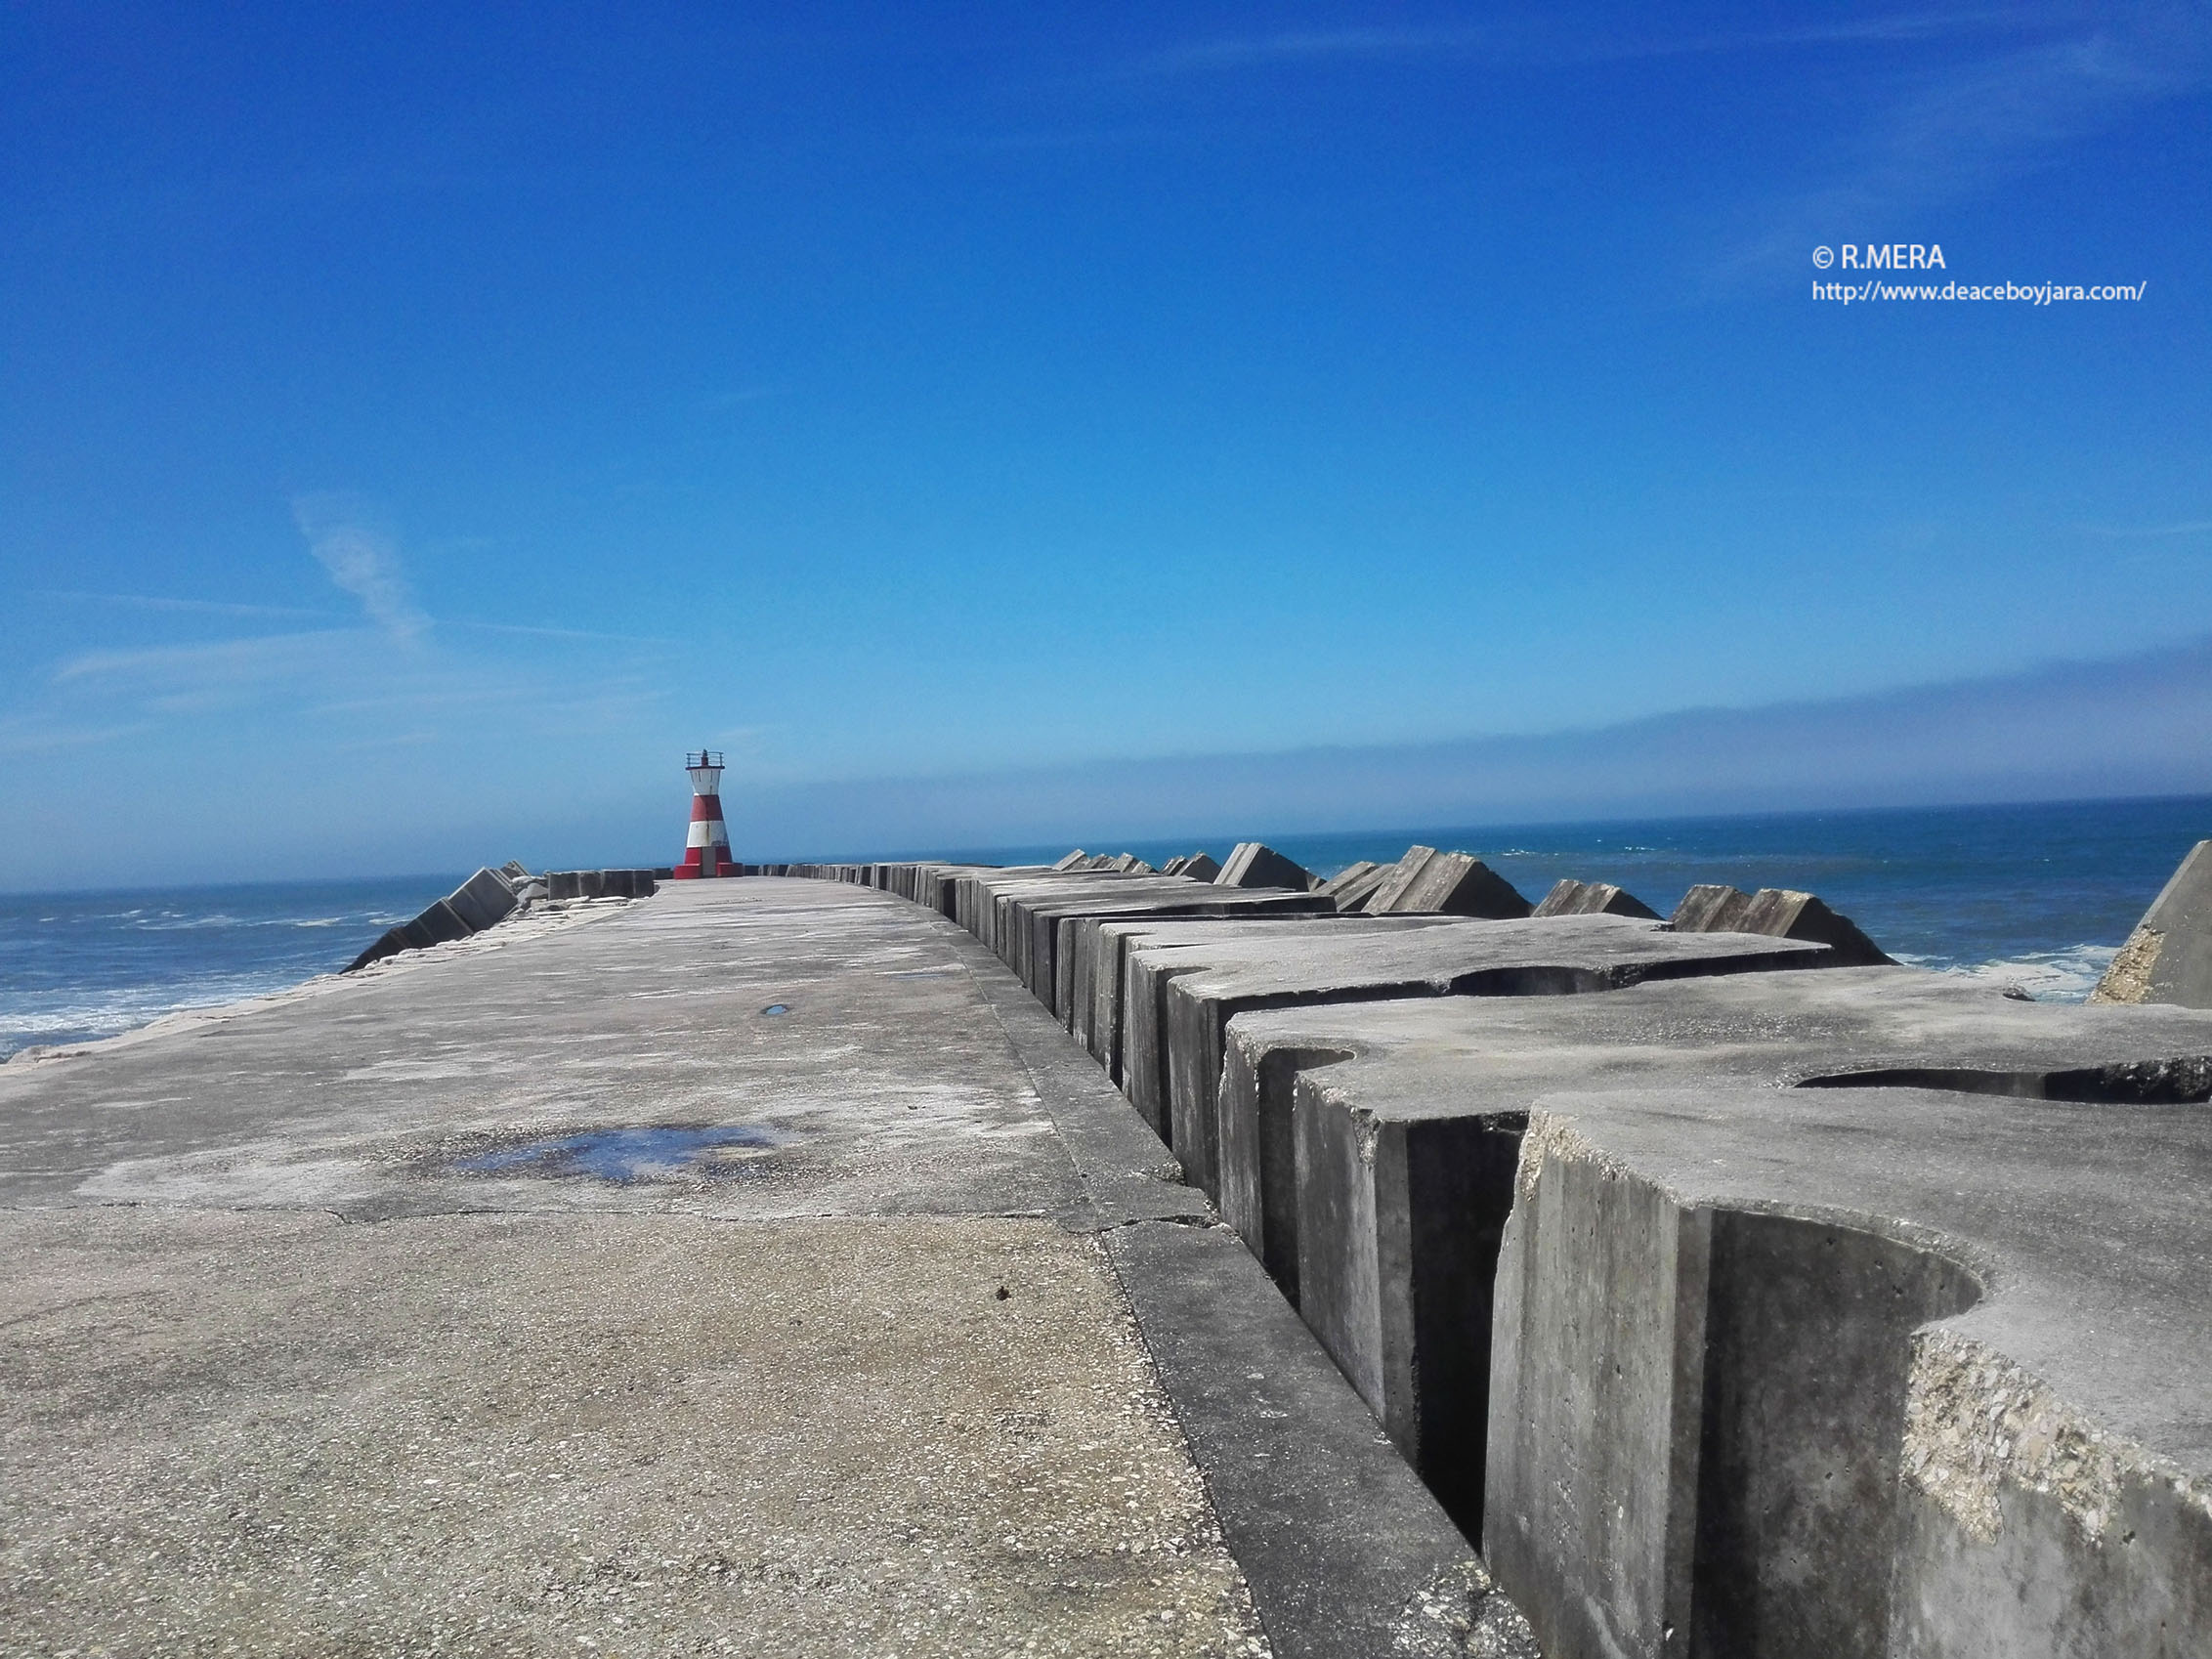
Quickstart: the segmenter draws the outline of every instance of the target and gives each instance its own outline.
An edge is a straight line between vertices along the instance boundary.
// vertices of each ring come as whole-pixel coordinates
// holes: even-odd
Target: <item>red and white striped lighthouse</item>
[[[738,873],[731,857],[723,810],[718,791],[724,756],[702,749],[695,753],[687,752],[686,768],[695,789],[685,858],[672,869],[672,878],[729,877]]]

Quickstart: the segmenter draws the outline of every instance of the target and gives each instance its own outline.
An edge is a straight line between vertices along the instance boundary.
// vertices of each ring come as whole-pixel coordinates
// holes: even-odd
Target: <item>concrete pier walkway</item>
[[[45,1654],[1353,1654],[1439,1651],[1483,1586],[1468,1550],[1287,1304],[1085,1053],[985,950],[940,915],[866,887],[777,878],[682,885],[554,931],[396,958],[305,995],[0,1070],[0,1623],[7,1651]]]

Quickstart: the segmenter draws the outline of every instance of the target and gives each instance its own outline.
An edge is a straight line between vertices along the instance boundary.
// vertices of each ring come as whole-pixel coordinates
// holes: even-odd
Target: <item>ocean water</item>
[[[2191,845],[2212,834],[2212,797],[1553,825],[1410,829],[1319,835],[1247,830],[1324,875],[1359,859],[1393,860],[1412,842],[1477,853],[1534,901],[1561,876],[1617,882],[1665,915],[1694,882],[1808,888],[1852,918],[1899,960],[2018,985],[2042,1000],[2080,1000]],[[342,967],[383,929],[415,914],[458,883],[460,873],[372,880],[0,896],[0,1060],[27,1045],[68,1043],[117,1034],[173,1011],[267,994]],[[916,848],[851,856],[969,858],[994,863],[1051,862],[1069,849],[1053,845],[977,849]],[[1238,834],[1187,840],[1091,844],[1091,852],[1133,852],[1155,865],[1200,845],[1224,858]]]
[[[359,881],[235,885],[0,896],[0,1060],[26,1046],[70,1043],[115,1035],[168,1013],[269,994],[343,967],[381,932],[452,890],[462,876],[450,874]]]

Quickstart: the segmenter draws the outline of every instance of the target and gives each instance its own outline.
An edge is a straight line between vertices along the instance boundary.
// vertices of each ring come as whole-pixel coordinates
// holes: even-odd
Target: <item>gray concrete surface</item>
[[[2027,1002],[1975,981],[1893,967],[1651,982],[1593,1000],[1491,999],[1370,1003],[1240,1014],[1228,1027],[1222,1096],[1221,1212],[1280,1285],[1412,1462],[1472,1535],[1480,1533],[1493,1280],[1526,1114],[1538,1096],[1559,1088],[1755,1083],[1781,1088],[1814,1079],[1926,1082],[2017,1094],[2193,1097],[2212,1092],[2212,1017],[2173,1009],[2105,1010]]]
[[[1335,923],[1341,933],[1265,934],[1217,946],[1164,946],[1129,952],[1126,972],[1149,983],[1125,993],[1125,1081],[1134,1083],[1156,1076],[1164,1081],[1169,1139],[1190,1181],[1212,1196],[1218,1193],[1221,1127],[1216,1111],[1227,1022],[1247,1009],[1424,997],[1524,997],[1610,990],[1650,979],[1819,966],[1827,959],[1826,948],[1744,935],[1676,935],[1652,923],[1608,915],[1533,920],[1441,919],[1420,928],[1382,931]]]
[[[1339,1631],[1401,1623],[1400,1582],[1343,1582],[1326,1606],[1276,1566],[1247,1572],[1223,1533],[1255,1538],[1317,1477],[1291,1451],[1338,1443],[1366,1411],[1346,1384],[1251,1408],[1283,1438],[1281,1472],[1211,1468],[1184,1411],[1222,1421],[1215,1393],[1179,1401],[1155,1357],[1253,1312],[1118,1265],[1113,1241],[1133,1226],[1180,1237],[1211,1217],[1151,1136],[1045,1012],[942,916],[860,885],[857,867],[830,882],[762,879],[698,883],[497,929],[277,1000],[0,1070],[0,1222],[14,1269],[0,1297],[0,1619],[11,1651],[397,1653],[1339,1653]],[[1404,1475],[1348,1499],[1346,1533],[1421,1536],[1445,1559],[1457,1534]]]
[[[1543,1095],[1531,1116],[1500,1258],[1484,1551],[1553,1659],[1677,1653],[1931,1656],[2201,1655],[2212,1649],[2212,1329],[2202,1315],[2212,1248],[2212,1114],[2199,1105],[2079,1104],[1924,1088],[1789,1088],[1720,1085]]]
[[[2183,861],[2105,973],[2090,1000],[2097,1003],[2170,1003],[2196,1008],[2212,1008],[2212,841],[2199,841]]]

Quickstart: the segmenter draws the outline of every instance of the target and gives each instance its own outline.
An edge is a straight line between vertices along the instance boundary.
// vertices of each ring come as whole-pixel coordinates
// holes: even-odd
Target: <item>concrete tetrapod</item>
[[[1125,1077],[1132,1084],[1151,1073],[1165,1077],[1169,1141],[1192,1183],[1217,1198],[1220,1190],[1216,1102],[1227,1021],[1247,1009],[1423,997],[1535,996],[1616,989],[1644,979],[1826,965],[1828,949],[1744,935],[1680,936],[1656,924],[1610,916],[1504,921],[1438,918],[1420,928],[1375,932],[1363,927],[1256,937],[1215,945],[1169,946],[1130,952],[1125,971],[1138,979],[1125,995]],[[1152,981],[1156,1010],[1144,1007],[1142,978]],[[1141,1111],[1145,1103],[1125,1084]]]
[[[2212,841],[2199,841],[2185,858],[2101,979],[2090,1000],[2099,1003],[2161,1002],[2212,1009]]]
[[[1220,1108],[1224,1128],[1221,1209],[1469,1536],[1480,1536],[1492,1283],[1525,1115],[1539,1096],[1556,1088],[1758,1084],[1938,1082],[1951,1089],[2142,1100],[2212,1094],[2212,1017],[2167,1009],[2111,1013],[2018,1000],[1984,985],[1894,966],[1648,983],[1599,998],[1421,1000],[1244,1013],[1230,1023]]]
[[[1683,1653],[2056,1659],[2063,1655],[2202,1656],[2212,1628],[2212,1442],[2205,1433],[2204,1379],[2212,1370],[2202,1264],[2212,1254],[2212,1114],[2195,1105],[2078,1104],[1904,1087],[1788,1089],[1719,1085],[1544,1095],[1531,1115],[1498,1268],[1484,1548],[1498,1579],[1527,1613],[1550,1659]]]

